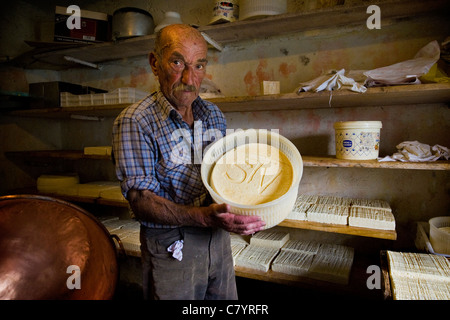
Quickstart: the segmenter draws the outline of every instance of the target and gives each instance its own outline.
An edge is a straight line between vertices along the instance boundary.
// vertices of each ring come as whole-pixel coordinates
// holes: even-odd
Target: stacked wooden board
[[[392,290],[393,298],[397,300],[450,300],[450,263],[448,259],[442,256],[430,254],[387,251],[387,257],[389,269],[389,274]]]
[[[353,248],[345,246],[333,244],[328,244],[310,241],[291,239],[289,233],[272,229],[268,229],[260,232],[251,237],[249,242],[241,241],[238,236],[231,236],[232,248],[236,248],[236,242],[241,244],[240,250],[233,250],[233,256],[235,260],[235,266],[259,271],[266,272],[270,269],[275,272],[296,276],[303,277],[341,284],[348,284],[350,272],[353,262],[354,252]]]
[[[287,219],[303,221],[308,221],[328,224],[343,225],[382,230],[395,230],[395,219],[390,206],[387,202],[382,200],[356,199],[331,196],[311,195],[299,195],[296,200],[293,211],[288,215]]]

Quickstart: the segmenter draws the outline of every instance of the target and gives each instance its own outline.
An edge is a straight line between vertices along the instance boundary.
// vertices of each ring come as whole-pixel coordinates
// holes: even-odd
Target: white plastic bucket
[[[450,233],[439,228],[446,227],[450,227],[450,216],[442,216],[440,217],[436,217],[429,220],[430,230],[430,241],[433,248],[436,253],[444,254],[449,255],[450,253]]]
[[[287,0],[240,0],[239,5],[239,20],[254,19],[262,17],[282,14],[287,12]]]
[[[340,159],[359,160],[368,160],[377,159],[379,154],[380,136],[380,130],[382,127],[381,121],[347,121],[343,122],[335,122],[334,126],[335,132],[336,158]]]

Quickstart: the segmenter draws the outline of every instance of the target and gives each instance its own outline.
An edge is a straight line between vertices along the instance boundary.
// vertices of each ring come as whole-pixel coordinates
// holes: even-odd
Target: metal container
[[[126,7],[117,10],[114,12],[112,20],[112,36],[114,40],[146,35],[153,34],[154,30],[154,23],[153,18],[150,13],[144,10],[137,8],[130,7]]]
[[[82,209],[67,202],[49,197],[29,195],[0,196],[0,300],[10,299],[21,300],[52,300],[56,299],[91,300],[109,299],[113,298],[118,278],[118,265],[114,243],[107,230],[95,217]]]

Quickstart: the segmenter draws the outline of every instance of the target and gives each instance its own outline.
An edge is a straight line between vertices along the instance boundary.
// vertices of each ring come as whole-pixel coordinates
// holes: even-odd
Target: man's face
[[[161,90],[170,103],[177,109],[190,106],[194,100],[198,97],[201,84],[206,72],[207,58],[206,60],[207,48],[205,41],[201,37],[172,32],[165,38],[165,47],[160,57],[155,55],[152,62],[152,57],[149,59],[154,73],[158,76]]]

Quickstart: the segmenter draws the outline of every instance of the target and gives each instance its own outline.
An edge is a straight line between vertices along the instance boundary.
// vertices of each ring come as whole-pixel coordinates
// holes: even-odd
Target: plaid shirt
[[[198,97],[192,104],[194,120],[194,129],[182,120],[181,115],[172,107],[159,89],[141,101],[123,110],[116,119],[113,126],[113,152],[116,164],[116,174],[121,183],[122,192],[126,198],[129,189],[150,190],[156,194],[179,204],[198,206],[208,205],[212,202],[202,182],[200,171],[201,161],[204,149],[212,142],[219,139],[226,134],[226,121],[224,116],[217,106]],[[141,221],[141,223],[149,227],[174,227]]]

